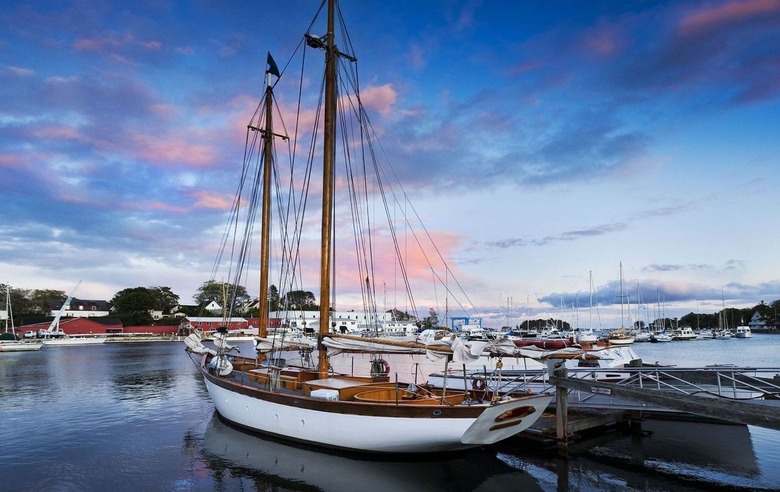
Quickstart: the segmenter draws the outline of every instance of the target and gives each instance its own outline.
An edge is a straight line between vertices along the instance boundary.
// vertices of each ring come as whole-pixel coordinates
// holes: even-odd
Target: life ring
[[[472,379],[472,388],[477,391],[484,391],[487,385],[486,378],[483,376],[474,376]]]
[[[371,373],[372,377],[387,376],[390,372],[390,365],[386,360],[382,359],[376,359],[371,362]]]

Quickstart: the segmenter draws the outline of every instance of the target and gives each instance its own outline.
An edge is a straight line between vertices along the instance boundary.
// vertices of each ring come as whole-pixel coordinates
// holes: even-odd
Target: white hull
[[[624,338],[611,338],[609,339],[609,343],[613,345],[629,345],[634,343],[635,339],[634,337],[626,337]]]
[[[15,342],[12,341],[8,342],[4,341],[0,343],[0,352],[14,352],[31,351],[35,351],[40,350],[43,344],[37,343]]]
[[[735,338],[750,338],[752,337],[752,333],[749,327],[745,326],[738,326],[734,335]]]
[[[228,421],[251,430],[291,440],[324,447],[375,453],[422,453],[455,451],[498,442],[526,429],[535,422],[552,399],[550,395],[540,395],[517,399],[496,405],[484,407],[484,411],[477,418],[458,416],[448,417],[443,415],[442,406],[431,406],[427,414],[422,415],[418,412],[398,412],[399,407],[415,407],[414,405],[396,404],[375,405],[353,402],[315,402],[319,409],[305,408],[307,402],[314,402],[311,398],[259,390],[240,392],[241,386],[235,390],[223,387],[209,379],[214,376],[203,375],[208,391],[219,414]],[[492,430],[500,413],[532,406],[534,412],[515,425]],[[360,409],[377,407],[377,412],[369,415],[361,414]],[[271,398],[263,399],[264,393]],[[348,411],[353,406],[357,411]]]
[[[44,340],[42,344],[49,346],[70,346],[91,345],[95,345],[102,344],[106,342],[106,337],[86,338],[82,338],[68,337],[66,338],[52,339]]]

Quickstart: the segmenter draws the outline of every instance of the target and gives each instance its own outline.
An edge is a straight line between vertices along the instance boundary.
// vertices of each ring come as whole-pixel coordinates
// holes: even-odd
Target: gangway
[[[551,362],[548,383],[569,392],[578,392],[575,401],[588,402],[588,406],[632,410],[670,410],[698,415],[726,421],[780,430],[780,368],[742,368],[734,366],[709,366],[702,368],[653,367],[627,367],[619,369],[626,377],[611,381],[599,376],[599,372],[615,373],[615,369],[593,369],[585,373],[579,372],[568,373],[566,367],[558,363]],[[573,401],[570,393],[564,401]],[[562,406],[560,397],[557,405]]]

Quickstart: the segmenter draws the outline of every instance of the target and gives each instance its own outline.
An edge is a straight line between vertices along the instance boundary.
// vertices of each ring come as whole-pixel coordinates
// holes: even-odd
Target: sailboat
[[[731,339],[733,335],[728,326],[728,321],[725,308],[725,298],[722,290],[722,308],[718,316],[718,329],[715,334],[715,339],[724,340]]]
[[[451,452],[495,443],[523,431],[535,422],[553,398],[548,394],[531,394],[514,397],[466,388],[435,388],[420,381],[404,381],[409,375],[391,370],[381,353],[427,353],[426,342],[408,342],[377,338],[371,339],[334,333],[331,315],[335,303],[334,240],[334,199],[337,126],[347,141],[359,138],[345,129],[343,117],[354,116],[367,125],[367,115],[359,97],[338,93],[348,85],[357,83],[356,56],[340,50],[352,50],[344,25],[336,27],[336,19],[343,19],[334,0],[327,0],[325,35],[306,34],[304,48],[325,52],[324,100],[322,116],[323,137],[310,140],[318,143],[318,150],[311,153],[322,156],[322,184],[312,185],[323,196],[320,222],[319,319],[316,345],[297,340],[288,347],[283,340],[273,340],[270,349],[262,343],[256,357],[234,355],[235,348],[227,344],[221,333],[214,334],[215,349],[204,346],[195,333],[185,339],[187,351],[198,368],[220,418],[240,428],[314,446],[365,453],[390,454]],[[264,97],[247,129],[247,155],[259,162],[253,177],[242,177],[240,183],[247,183],[260,203],[247,205],[260,214],[259,338],[263,339],[269,323],[269,277],[272,202],[278,211],[283,200],[271,198],[272,186],[279,186],[272,172],[276,159],[274,140],[290,138],[274,128],[274,90],[283,74],[269,53]],[[280,228],[280,251],[290,265],[289,286],[300,280],[301,255],[289,245],[300,243],[302,219],[293,205],[290,225]],[[366,354],[372,352],[368,373],[335,371],[334,353]],[[361,291],[370,294],[380,282],[371,281],[375,268],[370,255],[357,261]],[[289,362],[274,347],[299,355],[300,363]],[[445,369],[457,351],[440,348]],[[243,229],[243,245],[248,245],[253,227],[249,221]],[[369,226],[353,215],[349,220],[359,230]],[[322,7],[310,26],[321,23]],[[374,243],[361,243],[360,251],[370,250]],[[360,132],[372,133],[370,125],[361,127]],[[246,202],[236,198],[234,209]],[[343,35],[337,48],[335,35]],[[345,149],[344,160],[353,155]],[[348,75],[337,81],[340,71]],[[244,256],[238,263],[251,263]],[[454,338],[453,345],[463,343]]]
[[[618,329],[610,331],[608,335],[608,340],[610,344],[617,345],[629,345],[635,342],[635,337],[633,332],[625,328],[624,317],[624,303],[625,293],[623,285],[623,271],[622,262],[620,262],[620,286],[621,308],[620,312],[621,320],[621,327]]]
[[[51,346],[65,346],[88,345],[96,345],[105,343],[107,339],[105,336],[70,336],[63,331],[60,326],[60,322],[63,314],[69,306],[75,292],[82,281],[79,281],[64,302],[49,326],[47,330],[43,332],[44,336],[43,344]]]
[[[9,352],[36,351],[43,347],[41,343],[35,342],[19,341],[16,335],[13,319],[13,314],[11,306],[10,293],[10,286],[6,285],[6,292],[5,329],[0,340],[0,352]],[[9,320],[11,330],[9,331]]]

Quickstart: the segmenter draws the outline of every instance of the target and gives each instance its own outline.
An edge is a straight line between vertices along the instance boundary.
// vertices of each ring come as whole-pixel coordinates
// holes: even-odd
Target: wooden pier
[[[629,376],[619,382],[607,382],[581,377],[569,377],[566,366],[552,361],[549,368],[549,382],[556,387],[556,408],[554,414],[546,414],[533,426],[524,432],[522,437],[555,442],[560,456],[567,456],[569,442],[580,432],[597,428],[609,428],[621,425],[638,425],[642,417],[642,409],[653,410],[664,409],[668,411],[722,421],[780,430],[780,369],[767,369],[723,367],[690,368],[686,369],[653,367],[626,367]],[[602,397],[606,395],[614,398],[614,404],[586,411],[569,412],[568,395],[570,391],[590,393]]]

